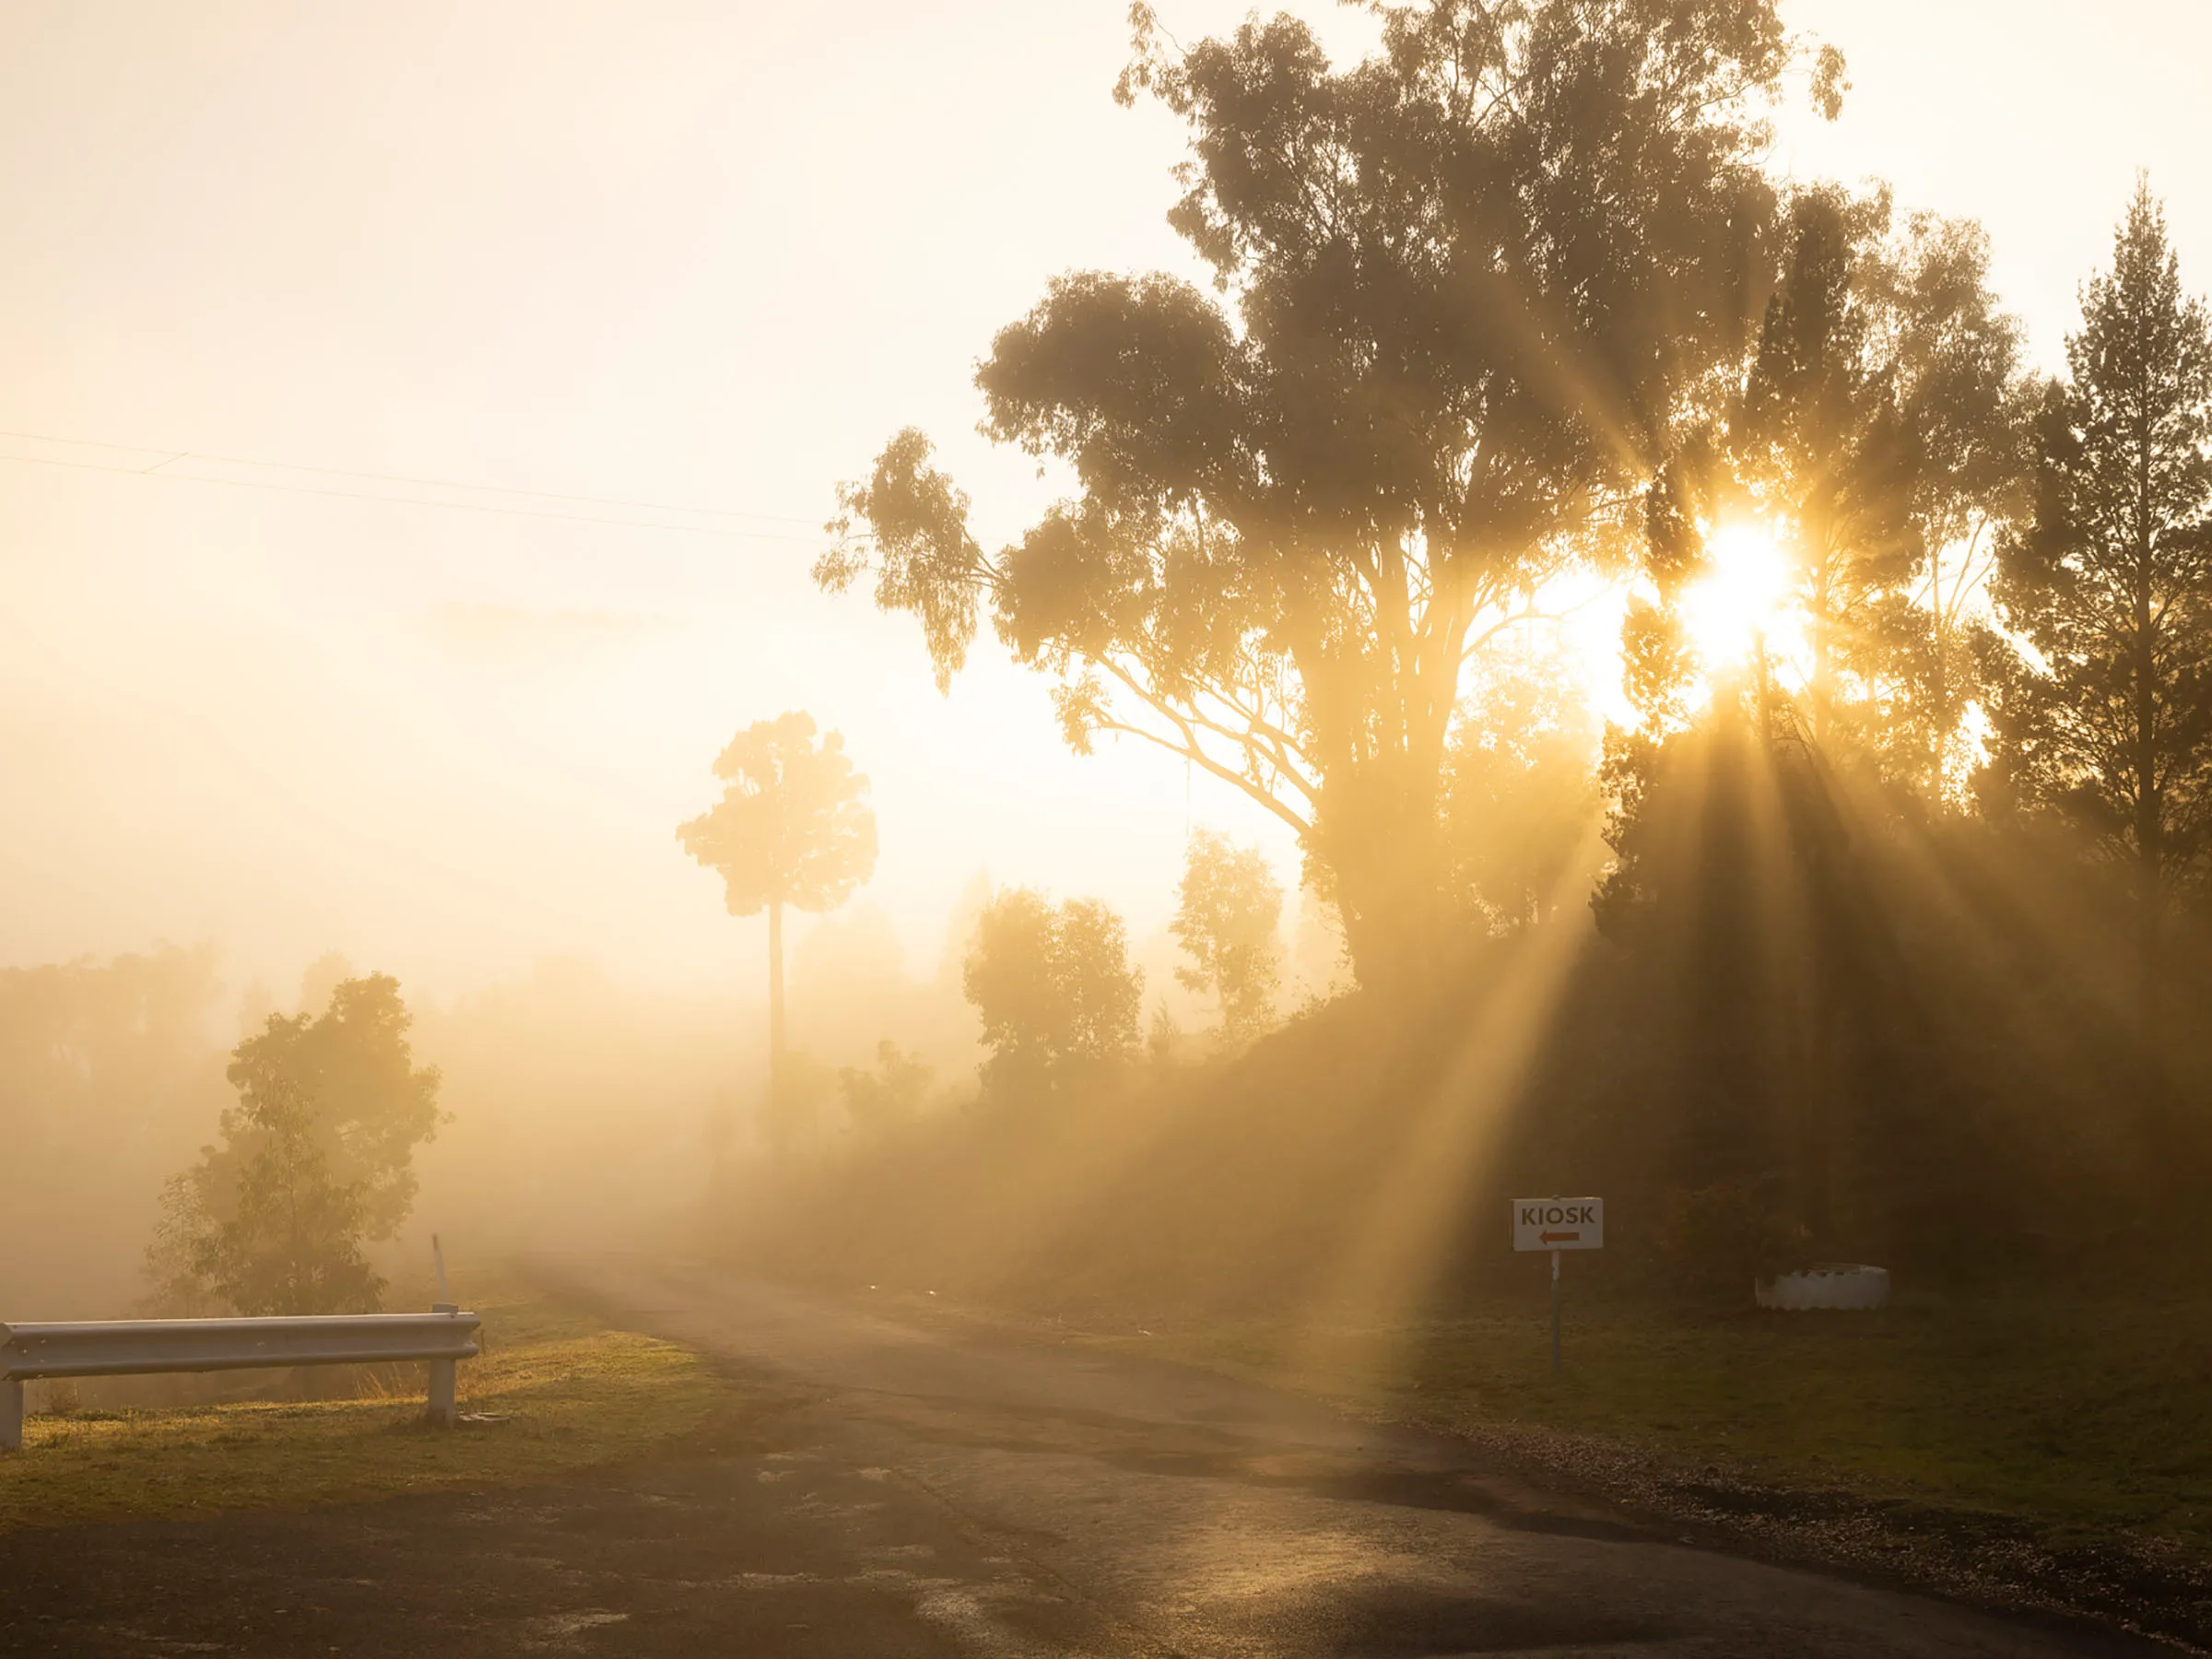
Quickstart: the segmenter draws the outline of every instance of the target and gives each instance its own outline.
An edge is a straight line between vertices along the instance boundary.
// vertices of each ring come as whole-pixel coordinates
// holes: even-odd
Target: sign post
[[[1513,1199],[1512,1203],[1514,1247],[1517,1252],[1546,1251],[1550,1254],[1551,1302],[1551,1371],[1555,1377],[1560,1373],[1560,1253],[1565,1250],[1602,1250],[1604,1230],[1603,1200],[1598,1197]]]
[[[1551,1348],[1551,1374],[1556,1378],[1560,1372],[1561,1313],[1560,1259],[1559,1251],[1555,1248],[1550,1253]]]

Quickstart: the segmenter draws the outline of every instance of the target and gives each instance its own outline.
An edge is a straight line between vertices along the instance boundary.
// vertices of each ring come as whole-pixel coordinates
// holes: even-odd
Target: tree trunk
[[[1365,989],[1398,995],[1432,983],[1451,960],[1464,925],[1443,880],[1439,836],[1420,818],[1407,813],[1403,835],[1341,847],[1332,861],[1338,907],[1355,977]]]
[[[2160,920],[2160,865],[2155,829],[2150,839],[2140,851],[2138,862],[2137,924],[2137,1005],[2138,1036],[2147,1065],[2152,1062],[2159,1021],[2162,944]]]
[[[2149,528],[2139,525],[2134,575],[2136,747],[2136,925],[2137,929],[2136,1042],[2138,1112],[2146,1152],[2155,1169],[2170,1170],[2157,1047],[2160,982],[2160,911],[2162,864],[2162,816],[2158,786],[2156,651],[2152,632],[2152,571],[2156,550]],[[2139,487],[2147,516],[2148,482],[2147,463]]]
[[[1951,726],[1947,700],[1948,676],[1946,656],[1945,614],[1940,550],[1931,536],[1930,600],[1933,625],[1932,639],[1933,678],[1930,692],[1929,771],[1925,784],[1931,803],[1942,801],[1944,791],[1944,761]]]
[[[2147,553],[2146,549],[2136,583],[2135,690],[2136,730],[2135,832],[2137,854],[2137,1007],[2138,1042],[2147,1081],[2157,1033],[2160,958],[2159,910],[2162,866],[2162,827],[2158,788],[2155,730],[2157,713]]]
[[[771,899],[768,906],[770,975],[769,1015],[769,1074],[768,1104],[771,1137],[775,1154],[780,1159],[786,1151],[789,1135],[788,1104],[785,1097],[785,1013],[782,900]]]

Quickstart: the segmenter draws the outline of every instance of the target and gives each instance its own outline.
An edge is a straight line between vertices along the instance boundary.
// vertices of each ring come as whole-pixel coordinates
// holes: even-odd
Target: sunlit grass
[[[1906,1300],[1881,1314],[1676,1315],[1618,1305],[1571,1310],[1565,1327],[1566,1374],[1548,1376],[1548,1325],[1541,1314],[1465,1317],[1382,1329],[1307,1329],[1250,1320],[1181,1329],[1156,1324],[1152,1339],[1111,1338],[1115,1345],[1298,1387],[1371,1415],[1465,1428],[1561,1430],[1614,1439],[1695,1476],[1712,1467],[1735,1479],[2020,1518],[2056,1538],[2124,1532],[2159,1535],[2212,1555],[2212,1423],[2203,1406],[2212,1378],[2212,1304],[2195,1301],[1998,1299]]]
[[[0,1529],[127,1518],[204,1517],[229,1511],[304,1507],[354,1500],[530,1482],[641,1455],[655,1445],[695,1430],[735,1395],[700,1356],[679,1346],[603,1326],[582,1315],[540,1300],[495,1304],[483,1310],[488,1351],[460,1367],[460,1410],[495,1420],[465,1423],[449,1433],[425,1424],[421,1367],[390,1368],[389,1393],[377,1397],[312,1403],[250,1402],[206,1406],[35,1415],[27,1419],[24,1452],[0,1458]]]

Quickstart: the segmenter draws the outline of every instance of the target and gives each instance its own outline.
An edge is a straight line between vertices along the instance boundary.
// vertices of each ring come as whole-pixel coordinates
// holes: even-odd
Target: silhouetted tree
[[[1631,526],[1633,493],[1665,450],[1690,389],[1743,351],[1773,209],[1759,114],[1794,54],[1770,0],[1545,0],[1509,7],[1432,0],[1383,8],[1381,53],[1337,70],[1302,22],[1277,17],[1173,54],[1137,6],[1137,53],[1117,96],[1156,95],[1190,124],[1192,157],[1171,222],[1215,270],[1220,300],[1169,276],[1068,275],[996,339],[978,375],[991,436],[1068,463],[1079,487],[1011,547],[987,555],[969,530],[968,503],[912,429],[892,439],[868,477],[841,490],[840,545],[816,567],[824,586],[842,590],[873,567],[877,604],[918,617],[941,685],[962,664],[983,610],[1020,661],[1056,676],[1063,730],[1079,751],[1107,732],[1158,745],[1246,794],[1292,828],[1338,907],[1362,979],[1422,970],[1451,915],[1440,808],[1443,761],[1466,667],[1560,568],[1603,552]],[[1818,89],[1832,106],[1841,64],[1826,54]]]
[[[411,1207],[415,1193],[414,1147],[434,1137],[439,1122],[439,1070],[415,1065],[407,1034],[412,1022],[394,979],[380,974],[343,981],[334,987],[324,1013],[269,1017],[263,1031],[240,1042],[227,1074],[240,1100],[221,1119],[222,1142],[168,1184],[149,1269],[173,1292],[214,1293],[247,1314],[354,1311],[374,1306],[382,1285],[361,1254],[364,1241],[390,1238]]]
[[[1193,962],[1176,971],[1178,981],[1194,993],[1217,997],[1223,1032],[1232,1037],[1248,1037],[1264,1028],[1271,1016],[1280,978],[1283,888],[1257,848],[1240,848],[1219,832],[1200,829],[1191,838],[1171,930]]]
[[[1730,988],[1725,998],[1685,1014],[1715,1054],[1739,1046],[1743,1122],[1761,1112],[1780,1124],[1795,1200],[1817,1231],[1827,1228],[1845,991],[1841,921],[1857,878],[1846,779],[1860,776],[1937,805],[1971,681],[1960,670],[1958,581],[1943,578],[1943,554],[1970,569],[1992,523],[2017,505],[2018,324],[2000,312],[1988,285],[1986,241],[1975,226],[1921,216],[1899,231],[1887,191],[1857,197],[1822,186],[1792,196],[1780,277],[1735,392],[1709,424],[1688,434],[1646,496],[1646,595],[1631,602],[1623,638],[1629,687],[1644,724],[1612,738],[1607,761],[1616,864],[1599,894],[1599,918],[1620,937],[1639,933],[1628,912],[1671,898],[1679,913],[1663,924],[1681,977]],[[1699,602],[1737,611],[1747,640],[1700,642],[1688,624]]]
[[[1128,964],[1124,925],[1119,916],[1098,900],[1071,900],[1054,907],[1043,895],[1024,887],[1001,893],[982,912],[965,964],[963,988],[981,1018],[984,1043],[992,1052],[982,1071],[987,1094],[1007,1096],[1047,1090],[1103,1073],[1126,1058],[1135,1046],[1143,974]]]
[[[2134,864],[2137,939],[2136,1014],[2146,1047],[2158,1037],[2162,974],[2161,920],[2166,886],[2204,847],[2212,821],[2212,327],[2202,301],[2184,296],[2160,206],[2141,181],[2115,238],[2112,267],[2087,286],[2081,329],[2067,339],[2067,377],[2049,389],[2036,421],[2033,515],[2001,548],[1994,596],[2002,624],[2032,649],[2033,661],[1992,641],[1995,738],[1988,785],[1992,798],[2057,808]]]
[[[864,802],[868,780],[854,771],[836,731],[816,742],[817,723],[805,712],[791,712],[741,730],[718,759],[713,771],[726,785],[719,804],[680,826],[677,835],[685,851],[724,878],[726,909],[735,916],[749,917],[766,910],[769,917],[770,1071],[767,1121],[779,1149],[787,1138],[786,1065],[782,912],[786,905],[818,914],[843,904],[872,873],[878,846],[874,814]]]
[[[1827,766],[1865,766],[1936,801],[1973,682],[1962,613],[1983,573],[1993,528],[2018,508],[2024,470],[2018,396],[2019,324],[2000,311],[1988,283],[1986,236],[1972,223],[1917,215],[1900,232],[1887,190],[1858,198],[1826,185],[1793,196],[1780,277],[1735,393],[1714,421],[1688,432],[1646,496],[1646,570],[1653,593],[1634,602],[1625,640],[1632,688],[1649,724],[1686,724],[1686,687],[1729,665],[1699,661],[1680,612],[1711,582],[1746,579],[1715,565],[1714,552],[1731,534],[1773,548],[1770,615],[1758,618],[1739,690],[1757,699],[1761,731],[1808,746]]]
[[[932,1076],[929,1065],[887,1039],[878,1042],[877,1065],[872,1069],[844,1067],[839,1071],[839,1085],[853,1127],[865,1133],[877,1133],[912,1120],[921,1109]]]
[[[191,1262],[200,1282],[248,1317],[371,1311],[378,1306],[383,1281],[371,1267],[361,1249],[365,1216],[363,1183],[338,1182],[317,1138],[314,1109],[286,1079],[248,1096],[239,1108],[238,1124],[256,1143],[239,1167],[230,1216],[193,1239]]]

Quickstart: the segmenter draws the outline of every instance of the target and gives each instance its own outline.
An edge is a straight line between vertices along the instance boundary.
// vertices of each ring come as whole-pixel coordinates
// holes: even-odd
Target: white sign
[[[1512,1200],[1514,1247],[1516,1251],[1595,1250],[1603,1248],[1603,1199],[1595,1197],[1552,1197]]]

